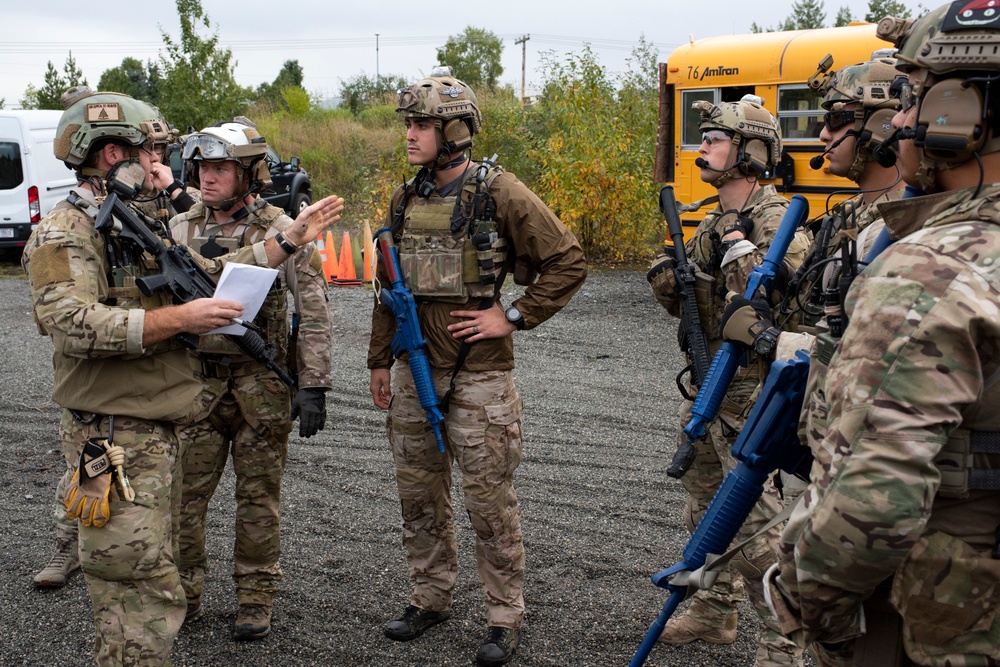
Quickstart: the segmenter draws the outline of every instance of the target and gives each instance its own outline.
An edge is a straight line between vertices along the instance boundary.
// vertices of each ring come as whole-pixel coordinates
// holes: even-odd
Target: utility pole
[[[376,85],[378,85],[380,79],[379,70],[379,33],[375,33],[376,41]]]
[[[530,34],[526,34],[515,41],[515,44],[522,44],[522,78],[521,95],[522,107],[525,103],[525,93],[526,59],[526,43],[530,38]]]

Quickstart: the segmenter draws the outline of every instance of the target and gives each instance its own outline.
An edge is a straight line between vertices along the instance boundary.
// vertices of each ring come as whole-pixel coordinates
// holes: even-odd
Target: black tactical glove
[[[724,213],[720,223],[723,227],[723,238],[733,232],[738,232],[742,234],[743,238],[748,240],[753,231],[755,226],[753,220],[742,215],[739,211],[732,209]]]
[[[300,419],[299,437],[309,438],[324,428],[326,419],[325,398],[326,389],[320,388],[307,388],[298,390],[292,402],[291,420]]]
[[[733,295],[722,316],[720,323],[720,333],[723,338],[750,348],[764,356],[773,356],[773,350],[779,331],[772,323],[770,315],[770,305],[763,295],[759,294],[752,299],[747,299],[740,295]]]

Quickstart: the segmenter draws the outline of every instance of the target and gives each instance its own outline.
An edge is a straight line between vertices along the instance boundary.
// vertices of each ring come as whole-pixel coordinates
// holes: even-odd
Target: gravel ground
[[[681,521],[682,487],[665,476],[677,419],[675,324],[651,298],[642,271],[596,270],[566,309],[536,330],[517,334],[517,382],[525,403],[526,454],[517,475],[527,556],[526,624],[514,666],[626,665],[668,595],[650,583],[650,574],[677,561],[687,537]],[[211,505],[209,537],[210,569],[205,592],[206,618],[181,632],[172,653],[178,667],[250,664],[262,666],[340,665],[413,666],[470,665],[485,631],[484,608],[473,559],[472,531],[465,512],[456,511],[461,567],[452,619],[410,643],[396,643],[383,637],[380,625],[399,614],[408,602],[408,589],[391,458],[384,432],[384,414],[372,406],[365,366],[371,297],[369,289],[334,289],[331,300],[335,323],[334,390],[329,396],[327,429],[309,441],[293,436],[284,484],[282,580],[270,636],[261,642],[235,643],[229,638],[236,605],[231,578],[234,511],[232,475],[227,473]],[[0,556],[0,587],[5,591],[0,609],[0,665],[90,665],[92,617],[83,577],[77,573],[63,590],[38,591],[31,576],[48,561],[53,544],[51,521],[53,491],[64,462],[54,443],[58,412],[51,400],[51,345],[33,326],[28,288],[23,277],[0,278],[0,333],[7,351],[0,365],[0,444],[6,463],[0,497],[12,516]],[[748,605],[742,607],[738,641],[726,647],[697,642],[683,647],[656,646],[647,666],[751,666],[756,622]]]

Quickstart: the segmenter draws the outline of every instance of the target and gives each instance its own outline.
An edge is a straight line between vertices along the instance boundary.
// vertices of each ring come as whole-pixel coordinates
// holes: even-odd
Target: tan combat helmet
[[[93,92],[89,87],[79,86],[63,94],[61,100],[65,108],[59,122],[53,148],[55,156],[62,161],[71,169],[82,171],[84,162],[93,148],[111,140],[117,140],[133,146],[133,160],[138,158],[138,149],[146,143],[164,142],[168,140],[169,131],[158,109],[126,95],[112,92]]]
[[[898,88],[893,88],[894,81],[902,76],[896,68],[896,58],[881,56],[876,51],[871,61],[844,67],[830,75],[821,91],[825,93],[821,106],[831,115],[845,114],[846,118],[840,124],[853,121],[852,133],[855,138],[855,158],[846,176],[857,183],[867,163],[874,158],[873,153],[892,133],[891,120],[900,107]]]
[[[782,147],[780,127],[774,116],[763,107],[763,99],[753,95],[745,95],[739,102],[726,102],[716,105],[706,101],[695,101],[692,107],[700,112],[701,118],[699,129],[704,132],[714,129],[721,130],[732,136],[732,145],[726,162],[733,166],[711,183],[716,188],[735,177],[737,172],[748,177],[758,177],[776,166],[781,158]]]
[[[217,124],[187,136],[184,142],[183,159],[188,162],[188,177],[191,184],[200,190],[200,182],[198,166],[201,161],[232,161],[237,163],[237,181],[242,183],[246,174],[250,176],[247,191],[235,198],[219,202],[204,200],[205,204],[211,208],[230,209],[235,202],[249,194],[262,191],[271,186],[270,174],[266,158],[268,150],[266,139],[258,133],[255,125],[247,118],[240,116],[231,121]]]
[[[453,76],[450,67],[445,66],[434,69],[429,76],[400,91],[396,113],[404,118],[417,117],[433,119],[438,132],[438,149],[437,166],[444,164],[450,155],[467,150],[473,145],[473,136],[481,130],[481,116],[474,91],[467,84]]]
[[[966,3],[954,2],[938,7],[917,20],[886,17],[878,23],[876,35],[897,47],[897,68],[909,75],[909,83],[903,86],[901,103],[904,110],[917,106],[913,140],[921,161],[915,184],[927,193],[937,190],[937,174],[981,155],[1000,151],[1000,140],[991,129],[997,100],[994,90],[1000,78],[1000,15],[994,3],[984,0],[972,0]]]

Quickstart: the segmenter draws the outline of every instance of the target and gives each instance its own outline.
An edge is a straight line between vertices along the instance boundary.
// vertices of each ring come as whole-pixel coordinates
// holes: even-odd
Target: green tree
[[[552,52],[542,54],[543,89],[538,101],[528,112],[528,126],[534,139],[529,157],[537,162],[537,192],[575,233],[589,256],[616,261],[644,257],[652,252],[651,240],[659,235],[659,215],[656,211],[656,197],[650,191],[657,118],[657,86],[656,50],[643,39],[630,60],[630,71],[620,79],[611,78],[587,44],[581,53],[558,57]]]
[[[39,90],[31,86],[32,96],[26,91],[25,97],[22,101],[22,108],[62,110],[60,98],[65,91],[78,85],[87,85],[86,81],[77,65],[70,51],[64,65],[64,73],[60,74],[51,61],[48,61],[43,85]],[[25,106],[26,102],[33,106]]]
[[[34,85],[29,83],[25,91],[24,96],[20,99],[19,104],[22,109],[39,109],[38,90]]]
[[[338,93],[342,99],[339,107],[349,109],[353,115],[357,116],[367,108],[379,105],[390,104],[395,105],[398,91],[411,83],[402,74],[382,75],[378,77],[372,77],[362,73],[342,82]]]
[[[891,16],[899,18],[907,18],[911,17],[911,11],[903,3],[896,0],[869,0],[868,12],[865,16],[864,20],[868,22],[877,22],[887,16]]]
[[[503,41],[493,33],[484,29],[469,26],[459,35],[449,37],[444,46],[436,50],[439,64],[451,66],[454,75],[467,83],[475,89],[484,88],[494,89],[503,71],[501,63],[503,48]]]
[[[163,70],[163,79],[160,86],[160,107],[168,122],[180,127],[193,126],[199,129],[217,122],[230,119],[242,113],[252,96],[252,92],[236,84],[234,62],[231,50],[219,48],[218,32],[206,37],[199,35],[199,23],[206,29],[212,28],[209,18],[205,13],[199,0],[176,0],[180,23],[180,35],[177,40],[160,28],[166,51],[160,54],[160,64]]]
[[[847,25],[854,20],[850,8],[846,6],[842,6],[838,11],[834,23],[834,27],[842,27]]]
[[[274,109],[282,108],[289,111],[288,95],[292,96],[297,100],[308,99],[308,95],[302,85],[304,78],[302,67],[297,60],[287,60],[273,82],[260,84],[256,91],[256,98],[258,102],[262,102]],[[290,91],[293,87],[298,90],[294,92]]]
[[[778,24],[776,28],[763,27],[753,22],[750,29],[752,33],[771,32],[776,30],[781,31],[813,29],[825,27],[825,9],[823,0],[800,0],[792,4],[792,11],[790,15]]]
[[[144,64],[136,58],[126,57],[119,66],[106,70],[102,74],[98,84],[98,89],[102,91],[123,93],[154,105],[159,105],[160,92],[159,88],[161,79],[158,65],[151,61]]]

